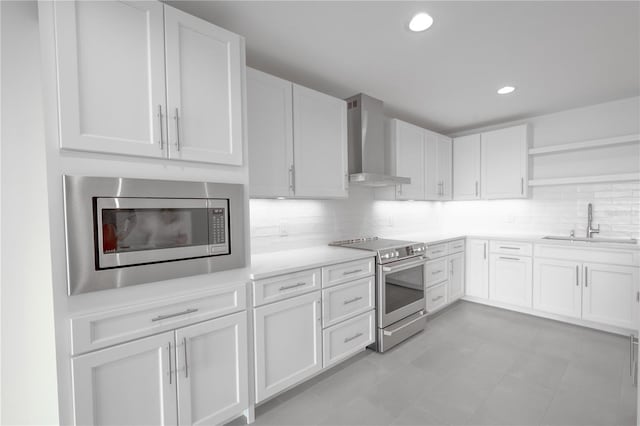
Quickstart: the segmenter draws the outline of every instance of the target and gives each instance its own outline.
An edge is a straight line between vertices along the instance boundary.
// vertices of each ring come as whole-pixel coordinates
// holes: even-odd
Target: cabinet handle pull
[[[485,261],[487,257],[487,243],[485,243],[483,244],[484,248],[484,254],[483,254]]]
[[[524,179],[525,178],[521,177],[521,195],[524,195]]]
[[[297,283],[292,285],[286,286],[282,286],[278,289],[281,291],[287,290],[295,288],[306,285],[308,283],[304,282],[299,282]]]
[[[363,297],[362,296],[358,296],[348,300],[345,300],[343,304],[346,305],[356,302],[363,299]]]
[[[172,384],[172,367],[171,346],[171,342],[169,342],[168,345],[168,353],[169,371],[169,384]]]
[[[507,257],[501,256],[498,258],[505,260],[512,260],[519,261],[522,259],[513,257]]]
[[[584,281],[585,287],[588,287],[588,269],[586,265],[584,268]]]
[[[360,332],[359,332],[353,336],[349,337],[344,339],[344,343],[347,343],[362,336],[364,334]]]
[[[640,303],[640,291],[639,291],[637,292],[636,293],[636,301]]]
[[[362,269],[359,269],[355,270],[343,272],[343,275],[349,275],[358,273],[362,272]]]
[[[163,128],[163,120],[162,105],[158,105],[158,109],[159,127],[160,132],[159,135],[159,139],[160,147],[161,151],[164,150]]]
[[[175,115],[174,117],[176,125],[176,147],[178,152],[179,152],[181,148],[180,137],[180,124],[179,119],[180,121],[179,114],[179,109],[175,107]]]
[[[444,272],[441,270],[435,270],[437,271],[433,271],[432,274],[433,275],[435,275]]]
[[[164,315],[160,315],[156,317],[151,319],[152,322],[158,321],[178,316],[180,316],[196,312],[199,310],[195,308],[191,308],[184,311],[176,313]]]
[[[454,271],[453,270],[453,260],[450,260],[450,265],[449,272],[450,270],[450,275],[453,275]]]
[[[437,254],[442,252],[442,250],[434,250],[436,251],[432,251],[431,254]]]
[[[184,352],[185,362],[185,378],[188,378],[188,360],[187,345],[187,341],[186,337],[183,337]]]
[[[500,246],[499,248],[502,249],[519,250],[521,249],[518,247],[501,246]]]
[[[634,370],[635,358],[635,353],[634,346],[639,344],[638,343],[638,338],[637,338],[636,338],[633,334],[629,335],[629,339],[630,361],[630,375],[633,376]]]
[[[430,299],[432,300],[430,301],[435,302],[439,300],[443,299],[444,296],[439,296],[435,298]]]
[[[293,192],[295,192],[295,171],[293,163],[289,168],[289,189]]]
[[[576,265],[576,286],[579,286],[579,267],[580,266]]]
[[[478,197],[478,181],[476,181],[475,184],[475,196]]]

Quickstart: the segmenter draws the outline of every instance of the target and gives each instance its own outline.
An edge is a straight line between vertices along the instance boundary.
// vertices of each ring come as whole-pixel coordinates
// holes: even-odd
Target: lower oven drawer
[[[323,367],[328,367],[353,354],[358,352],[375,341],[375,318],[374,311],[370,311],[343,322],[323,330]]]
[[[336,286],[323,290],[322,295],[323,323],[323,327],[328,327],[359,314],[373,309],[375,302],[375,277],[372,276],[364,279]]]
[[[447,286],[448,282],[444,282],[440,284],[427,289],[426,292],[426,308],[428,313],[432,312],[444,306],[447,302]]]

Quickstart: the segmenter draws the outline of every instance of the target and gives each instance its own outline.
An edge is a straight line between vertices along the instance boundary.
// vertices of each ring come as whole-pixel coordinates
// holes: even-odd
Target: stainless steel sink
[[[542,239],[558,240],[571,241],[585,242],[596,243],[615,243],[634,244],[638,243],[636,239],[612,238],[590,238],[582,237],[560,236],[546,236]]]

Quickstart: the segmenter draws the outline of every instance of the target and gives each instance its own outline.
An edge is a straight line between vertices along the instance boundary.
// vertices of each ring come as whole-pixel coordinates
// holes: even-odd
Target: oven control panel
[[[416,243],[409,246],[395,248],[383,249],[378,251],[379,259],[380,263],[385,263],[389,262],[422,255],[426,253],[426,245],[423,243]]]

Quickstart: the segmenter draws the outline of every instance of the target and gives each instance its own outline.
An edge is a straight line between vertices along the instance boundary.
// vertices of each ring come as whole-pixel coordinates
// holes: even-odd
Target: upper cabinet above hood
[[[363,94],[359,94],[347,99],[348,109],[348,164],[351,184],[369,186],[390,186],[410,183],[410,178],[393,176],[385,174],[384,110],[382,101]]]

